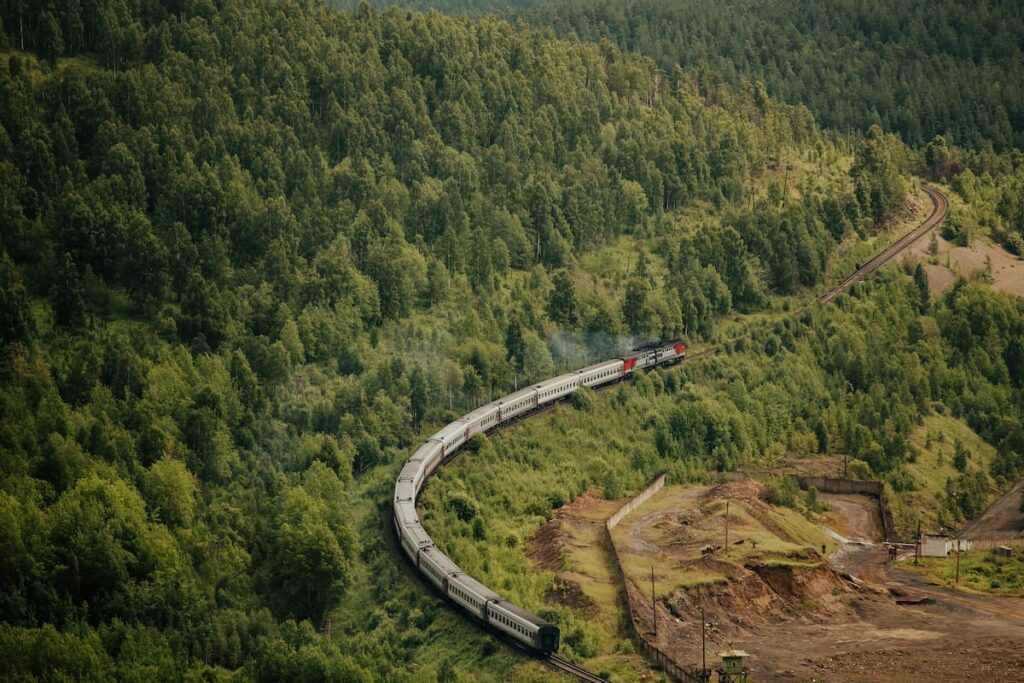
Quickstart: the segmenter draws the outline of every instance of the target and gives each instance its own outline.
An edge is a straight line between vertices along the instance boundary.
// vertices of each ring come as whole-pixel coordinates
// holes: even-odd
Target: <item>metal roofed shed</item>
[[[722,659],[722,663],[718,671],[718,680],[722,683],[744,683],[746,682],[750,672],[749,668],[745,665],[745,661],[750,655],[744,651],[736,649],[726,651],[718,653]]]

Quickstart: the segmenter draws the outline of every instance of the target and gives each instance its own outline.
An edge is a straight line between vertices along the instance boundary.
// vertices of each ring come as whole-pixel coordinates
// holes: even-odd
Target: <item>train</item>
[[[487,432],[555,402],[568,398],[580,387],[597,387],[630,378],[635,372],[678,363],[686,358],[686,344],[679,339],[652,343],[635,349],[630,353],[557,376],[510,394],[476,409],[442,428],[416,450],[400,471],[394,490],[393,520],[400,547],[421,575],[460,609],[475,619],[505,634],[536,653],[548,655],[559,650],[560,634],[558,627],[510,602],[466,573],[436,546],[420,522],[416,508],[416,499],[428,478],[476,434]]]

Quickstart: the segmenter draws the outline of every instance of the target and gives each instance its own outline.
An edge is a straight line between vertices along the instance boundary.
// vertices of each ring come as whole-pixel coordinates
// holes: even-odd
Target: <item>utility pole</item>
[[[704,609],[702,605],[700,609],[701,627],[701,640],[702,662],[702,675],[707,675],[706,656],[706,625]]]
[[[915,555],[914,562],[915,566],[919,564],[921,553],[921,523],[919,518],[917,528],[917,532],[915,544]]]
[[[724,553],[728,555],[729,543],[729,502],[727,499],[726,503],[725,522],[725,542]]]
[[[959,536],[956,540],[956,561],[955,580],[955,584],[957,587],[959,583],[960,567],[960,541]]]
[[[652,616],[654,633],[655,639],[657,636],[657,625],[656,608],[655,589],[654,568],[652,564],[651,569],[651,576],[652,598]]]

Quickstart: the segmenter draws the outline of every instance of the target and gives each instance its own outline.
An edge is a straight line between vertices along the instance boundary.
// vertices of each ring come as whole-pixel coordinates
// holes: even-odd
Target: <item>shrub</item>
[[[581,386],[573,393],[571,401],[574,408],[581,411],[588,412],[593,408],[595,398],[594,393],[590,388]]]
[[[761,498],[766,502],[773,505],[788,507],[795,510],[799,510],[801,506],[798,502],[799,488],[795,479],[788,476],[779,476],[771,478],[767,481],[761,494]]]
[[[445,504],[446,509],[454,512],[458,519],[462,521],[469,522],[475,518],[478,512],[478,505],[476,501],[468,495],[462,492],[452,492],[447,498]]]

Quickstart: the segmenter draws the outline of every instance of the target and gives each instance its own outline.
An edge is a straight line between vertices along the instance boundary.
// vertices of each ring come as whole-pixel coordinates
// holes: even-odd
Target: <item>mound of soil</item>
[[[531,542],[531,547],[529,557],[540,569],[557,571],[562,568],[563,564],[564,541],[560,530],[561,520],[556,513],[555,517],[540,527]]]
[[[597,607],[593,600],[583,592],[579,584],[572,580],[557,575],[552,585],[546,592],[544,596],[545,602],[561,604],[570,608],[587,618],[597,615]]]
[[[735,569],[730,581],[713,584],[680,588],[668,600],[668,607],[675,616],[685,618],[704,608],[706,613],[715,615],[718,623],[732,623],[738,626],[767,625],[794,620],[809,623],[831,621],[838,614],[848,611],[852,588],[828,565],[801,566],[764,564]]]
[[[530,542],[529,557],[541,570],[561,571],[564,567],[564,556],[566,548],[566,535],[563,531],[563,523],[572,524],[578,523],[582,512],[594,505],[605,501],[593,488],[583,493],[573,502],[555,510],[552,519],[540,527]]]

